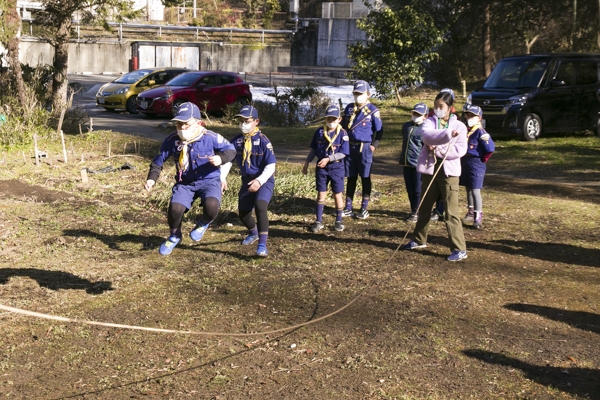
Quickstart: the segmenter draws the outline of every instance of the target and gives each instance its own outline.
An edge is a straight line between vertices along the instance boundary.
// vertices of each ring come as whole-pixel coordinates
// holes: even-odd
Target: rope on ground
[[[371,282],[360,291],[350,302],[330,313],[315,319],[298,324],[278,329],[273,330],[248,333],[237,333],[217,332],[182,330],[177,330],[129,325],[102,322],[96,321],[75,319],[64,317],[51,315],[7,306],[0,304],[0,309],[13,313],[33,317],[57,321],[123,329],[148,331],[162,333],[193,335],[230,337],[246,337],[267,335],[289,331],[310,325],[327,319],[341,312],[353,304],[362,296],[365,291],[373,286],[375,282]],[[436,176],[446,160],[448,151],[446,153],[438,168],[435,172],[429,185],[422,196],[417,211],[420,207]],[[411,230],[409,228],[403,238],[385,264],[388,264],[394,257]]]

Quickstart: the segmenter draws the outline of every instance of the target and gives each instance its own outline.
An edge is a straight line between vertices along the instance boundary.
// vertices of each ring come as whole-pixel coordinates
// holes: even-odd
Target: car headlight
[[[124,87],[116,91],[115,94],[122,94],[126,93],[129,89],[129,86],[125,86],[127,87]]]
[[[108,84],[105,84],[101,86],[96,94],[96,97],[102,96],[102,95],[104,88],[108,86]]]
[[[155,99],[156,100],[160,100],[164,101],[168,100],[171,96],[170,94],[166,93],[161,96]]]
[[[513,105],[521,105],[525,104],[528,99],[529,95],[528,92],[527,94],[523,94],[515,96],[510,97],[507,102],[505,106],[507,108]]]

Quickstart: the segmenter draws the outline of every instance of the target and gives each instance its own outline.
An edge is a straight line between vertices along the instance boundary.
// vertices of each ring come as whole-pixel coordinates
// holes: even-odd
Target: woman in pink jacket
[[[427,247],[428,226],[430,219],[430,214],[439,195],[445,202],[445,222],[451,246],[451,255],[447,257],[447,261],[459,261],[467,257],[465,240],[459,215],[458,197],[459,193],[459,178],[461,174],[461,157],[467,153],[467,128],[451,111],[454,101],[453,94],[448,91],[442,91],[436,97],[434,104],[434,115],[428,118],[423,124],[422,134],[424,145],[419,155],[417,169],[422,175],[422,190],[425,194],[420,207],[419,218],[416,224],[413,239],[402,249],[411,250]]]

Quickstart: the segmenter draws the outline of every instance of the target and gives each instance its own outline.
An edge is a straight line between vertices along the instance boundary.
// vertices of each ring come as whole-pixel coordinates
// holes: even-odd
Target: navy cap
[[[466,112],[471,113],[477,115],[481,117],[482,115],[482,109],[478,106],[470,104],[468,104],[463,108],[463,112],[468,113]]]
[[[428,114],[428,108],[425,103],[417,103],[413,108],[412,112],[414,112],[424,115]]]
[[[450,94],[453,100],[455,99],[455,95],[452,89],[448,88],[445,88],[441,90],[440,93],[444,93],[446,92]]]
[[[171,121],[187,122],[194,118],[200,120],[201,118],[201,114],[198,106],[190,102],[186,102],[181,104],[178,109],[176,116]]]
[[[258,112],[256,108],[251,105],[244,105],[240,110],[236,117],[250,118],[259,119]]]
[[[326,112],[326,117],[332,117],[339,118],[340,116],[340,108],[335,105],[331,105],[327,107]]]
[[[370,91],[370,87],[369,83],[363,80],[359,80],[355,82],[353,90],[353,93],[366,93]]]

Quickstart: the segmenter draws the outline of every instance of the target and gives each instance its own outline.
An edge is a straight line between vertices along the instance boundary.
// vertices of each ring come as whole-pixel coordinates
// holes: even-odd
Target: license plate
[[[103,97],[99,97],[101,98],[98,98],[98,104],[103,104],[105,103],[105,99]]]
[[[141,108],[146,109],[148,107],[148,103],[145,101],[140,101],[139,104]]]

